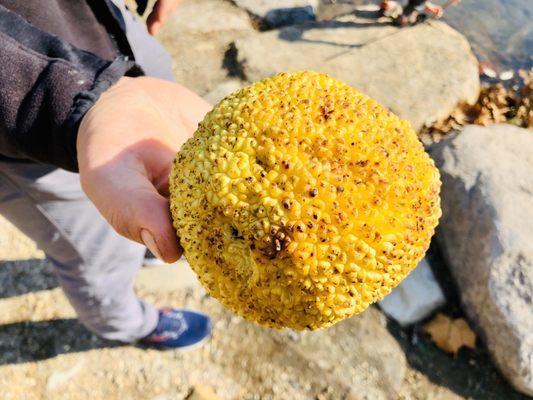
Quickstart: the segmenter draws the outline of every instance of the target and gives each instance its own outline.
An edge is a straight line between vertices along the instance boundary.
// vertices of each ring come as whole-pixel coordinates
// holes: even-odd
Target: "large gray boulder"
[[[494,359],[502,372],[516,388],[533,396],[533,153],[533,131],[508,125],[495,125],[490,127],[468,126],[457,136],[436,145],[432,150],[432,154],[442,174],[442,201],[443,215],[437,232],[437,236],[459,287],[463,303],[470,318],[476,325]]]
[[[254,32],[248,13],[223,0],[184,0],[170,19],[162,28],[157,36],[173,58],[173,68],[177,81],[202,95],[210,91],[222,82],[228,79],[228,74],[232,66],[227,64],[227,55],[231,50],[230,44],[235,40]]]
[[[267,77],[281,71],[309,69],[325,72],[365,92],[410,122],[416,130],[448,116],[459,102],[475,102],[479,93],[478,65],[467,41],[458,33],[443,23],[431,22],[408,28],[400,29],[384,23],[360,19],[351,16],[335,21],[316,22],[253,35],[236,41],[237,55],[246,79],[253,81]]]

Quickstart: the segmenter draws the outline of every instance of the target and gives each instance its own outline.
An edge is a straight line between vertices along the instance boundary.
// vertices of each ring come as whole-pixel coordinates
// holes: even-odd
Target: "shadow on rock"
[[[26,321],[12,324],[0,325],[0,365],[36,361],[51,358],[61,354],[86,351],[94,349],[116,347],[121,347],[122,343],[101,339],[87,330],[75,319],[60,319],[48,321]]]
[[[381,14],[379,10],[372,10],[356,9],[352,14],[360,18],[365,19],[378,20],[381,16]]]
[[[351,28],[355,29],[373,27],[388,26],[392,24],[385,22],[362,23],[351,21],[326,21],[324,22],[303,24],[296,26],[287,27],[279,31],[278,37],[279,39],[291,42],[300,42],[327,45],[350,49],[357,48],[361,48],[374,42],[382,40],[387,37],[394,35],[400,32],[398,29],[390,33],[362,43],[342,43],[326,40],[308,39],[304,37],[306,31],[320,29],[334,29]]]
[[[315,17],[313,9],[311,6],[306,6],[302,7],[283,8],[273,9],[267,12],[264,18],[269,27],[273,28],[278,27],[297,24],[315,20]]]

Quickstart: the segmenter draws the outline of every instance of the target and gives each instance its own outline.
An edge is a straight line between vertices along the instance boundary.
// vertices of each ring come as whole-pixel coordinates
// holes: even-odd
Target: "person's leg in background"
[[[409,16],[415,12],[418,8],[426,3],[426,0],[409,0],[408,4],[404,7],[403,11],[403,15],[408,16]]]
[[[153,77],[170,81],[175,81],[172,69],[172,58],[160,43],[152,36],[148,32],[145,24],[129,11],[127,10],[123,0],[113,0],[118,18],[121,19],[125,28],[125,32],[137,64],[141,66],[146,75]]]
[[[0,162],[0,213],[38,244],[51,261],[60,284],[83,324],[100,336],[109,339],[131,342],[145,337],[154,330],[158,322],[158,310],[138,298],[133,291],[134,277],[141,266],[145,251],[145,247],[119,236],[103,218],[82,191],[77,174],[41,164]]]

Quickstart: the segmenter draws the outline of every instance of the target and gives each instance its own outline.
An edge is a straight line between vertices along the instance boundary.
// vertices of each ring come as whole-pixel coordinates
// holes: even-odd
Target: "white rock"
[[[47,380],[47,390],[53,390],[57,389],[62,385],[66,383],[75,376],[80,373],[84,365],[84,361],[80,360],[75,364],[71,367],[67,369],[55,371],[51,373]]]
[[[438,143],[431,152],[441,172],[443,186],[441,192],[443,215],[437,232],[437,236],[459,288],[466,311],[477,327],[488,348],[501,371],[516,388],[533,396],[533,163],[533,131],[508,125],[494,125],[489,127],[468,126],[456,137]]]
[[[445,297],[425,257],[412,272],[387,296],[379,302],[379,305],[386,315],[397,321],[400,325],[405,326],[415,323],[427,317],[436,309],[445,303]]]

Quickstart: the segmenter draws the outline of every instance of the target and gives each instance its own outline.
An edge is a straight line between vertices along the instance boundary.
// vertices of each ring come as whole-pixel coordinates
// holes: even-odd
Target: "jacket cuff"
[[[65,169],[78,173],[77,151],[76,146],[78,131],[82,119],[88,111],[96,102],[102,94],[124,76],[134,77],[143,75],[143,70],[126,56],[119,56],[97,73],[93,86],[88,90],[82,91],[74,98],[73,105],[63,125],[58,128],[65,136],[65,140],[69,154],[70,165],[65,166]]]

